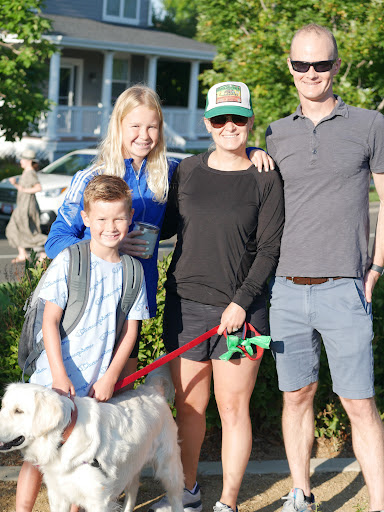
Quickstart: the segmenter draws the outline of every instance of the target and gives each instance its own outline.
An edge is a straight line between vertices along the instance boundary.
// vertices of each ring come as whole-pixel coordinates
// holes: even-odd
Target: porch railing
[[[49,114],[56,116],[56,122],[53,123],[54,129],[50,128],[50,133],[48,133],[48,126],[52,126],[44,118],[39,125],[39,135],[51,138],[59,137],[64,138],[69,137],[78,139],[89,138],[99,139],[103,133],[103,123],[108,122],[110,112],[106,112],[102,107],[94,106],[65,106],[59,105]],[[191,113],[187,108],[175,107],[163,107],[164,119],[174,132],[182,137],[193,139],[206,135],[206,131],[203,120],[204,109],[199,109]]]

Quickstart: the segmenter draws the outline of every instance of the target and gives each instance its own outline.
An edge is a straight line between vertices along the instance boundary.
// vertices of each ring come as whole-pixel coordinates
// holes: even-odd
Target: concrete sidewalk
[[[355,458],[339,458],[325,459],[315,458],[311,460],[311,473],[333,473],[352,472],[359,473],[361,469]],[[250,461],[247,466],[246,475],[266,475],[270,474],[289,475],[289,468],[286,460],[272,460],[259,462],[255,461]],[[222,475],[222,469],[221,462],[200,462],[198,469],[199,475],[208,476]],[[20,466],[0,466],[0,481],[17,481],[18,475],[20,470]],[[149,468],[143,471],[142,477],[152,477],[154,472]]]
[[[311,459],[311,479],[312,489],[318,505],[317,512],[368,512],[368,494],[360,468],[354,459],[335,459]],[[284,501],[282,497],[288,494],[292,486],[292,480],[289,474],[287,462],[283,460],[261,462],[251,461],[248,465],[247,470],[243,480],[238,499],[239,512],[281,512]],[[203,506],[203,512],[212,512],[212,508],[220,497],[222,486],[222,473],[221,462],[201,462],[199,466],[199,473],[198,480],[201,487]],[[15,508],[16,482],[20,467],[0,467],[0,512],[14,512]],[[151,477],[151,471],[144,471],[142,477],[135,512],[147,512],[151,505],[160,499],[164,493],[162,485]],[[34,512],[50,512],[46,488],[43,485],[34,508]]]

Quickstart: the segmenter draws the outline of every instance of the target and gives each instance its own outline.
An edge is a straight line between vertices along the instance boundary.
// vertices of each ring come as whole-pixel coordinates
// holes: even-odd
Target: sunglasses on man
[[[232,122],[237,126],[242,127],[246,125],[249,119],[249,118],[244,116],[233,114],[225,114],[221,115],[215,116],[209,119],[210,122],[213,128],[220,128],[224,127],[227,122]]]
[[[310,68],[312,66],[316,72],[321,73],[330,71],[337,59],[333,59],[331,60],[320,61],[314,62],[296,61],[292,60],[290,61],[292,66],[293,70],[300,73],[306,73]]]

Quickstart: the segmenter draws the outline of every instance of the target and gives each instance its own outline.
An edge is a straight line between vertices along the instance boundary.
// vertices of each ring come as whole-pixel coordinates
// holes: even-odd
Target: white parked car
[[[53,162],[38,172],[38,177],[42,187],[42,191],[36,194],[40,210],[40,220],[43,231],[47,231],[55,219],[59,208],[62,203],[73,176],[76,172],[87,167],[95,157],[97,153],[97,149],[89,148],[74,151],[67,154]],[[7,177],[0,182],[0,221],[5,224],[9,221],[10,216],[16,205],[17,190],[9,182]],[[191,154],[186,153],[168,152],[167,155],[181,160]]]

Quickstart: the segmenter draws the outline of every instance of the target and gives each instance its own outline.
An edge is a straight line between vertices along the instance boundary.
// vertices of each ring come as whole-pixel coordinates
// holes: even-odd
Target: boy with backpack
[[[133,215],[131,194],[124,180],[115,176],[99,175],[90,181],[84,192],[84,209],[81,213],[85,226],[90,227],[91,239],[89,243],[90,251],[89,291],[87,304],[75,328],[66,336],[61,325],[64,310],[68,307],[68,288],[69,250],[65,249],[53,261],[48,270],[48,274],[39,293],[39,298],[45,301],[42,330],[45,350],[38,357],[35,370],[29,381],[51,387],[61,394],[93,397],[100,401],[106,401],[112,397],[115,385],[126,364],[137,342],[139,321],[149,318],[146,291],[141,265],[136,270],[136,279],[142,279],[138,294],[124,322],[120,335],[116,337],[118,318],[117,312],[121,305],[123,285],[123,267],[119,252],[119,245],[128,232]],[[41,484],[41,475],[36,467],[25,461],[18,480],[16,503],[17,510],[31,510]]]

